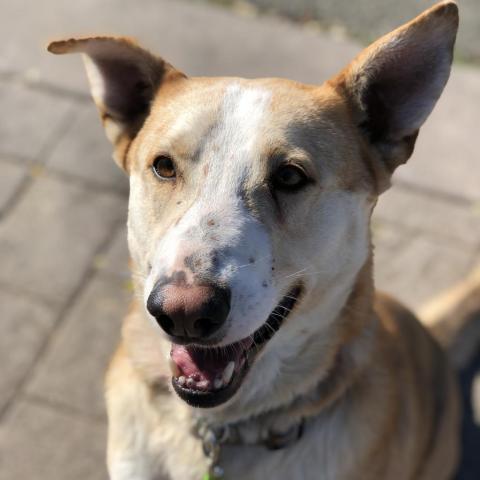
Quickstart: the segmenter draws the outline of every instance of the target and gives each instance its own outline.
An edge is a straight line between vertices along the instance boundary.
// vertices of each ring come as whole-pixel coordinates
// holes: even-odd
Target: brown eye
[[[272,186],[276,189],[285,191],[294,192],[300,189],[309,183],[309,179],[306,175],[304,171],[299,167],[294,165],[284,165],[279,167],[272,177]]]
[[[167,156],[157,156],[152,165],[152,169],[157,177],[163,180],[171,180],[176,178],[176,172],[174,164],[171,158]]]

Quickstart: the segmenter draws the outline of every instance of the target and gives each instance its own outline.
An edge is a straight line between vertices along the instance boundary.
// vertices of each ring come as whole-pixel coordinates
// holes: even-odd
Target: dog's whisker
[[[301,274],[309,268],[307,267],[304,268],[299,270],[291,274],[284,276],[283,279],[285,279],[300,275]]]
[[[318,275],[322,274],[327,273],[327,270],[319,270],[319,271],[304,273],[306,274],[302,274],[302,276],[309,276]]]
[[[307,276],[317,275],[326,273],[329,271],[325,270],[318,270],[314,272],[307,271],[311,268],[310,267],[306,267],[302,269],[287,275],[282,278],[282,279],[286,279],[294,277]]]

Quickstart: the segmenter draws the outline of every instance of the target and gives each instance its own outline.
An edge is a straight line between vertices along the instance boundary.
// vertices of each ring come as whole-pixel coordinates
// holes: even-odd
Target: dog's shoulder
[[[374,304],[374,310],[379,319],[381,348],[387,358],[393,356],[395,351],[401,360],[400,364],[395,361],[395,368],[405,367],[415,378],[411,378],[412,382],[420,381],[420,383],[428,384],[433,381],[433,377],[446,374],[449,370],[447,357],[444,351],[432,335],[411,310],[389,295],[382,292],[376,292]]]

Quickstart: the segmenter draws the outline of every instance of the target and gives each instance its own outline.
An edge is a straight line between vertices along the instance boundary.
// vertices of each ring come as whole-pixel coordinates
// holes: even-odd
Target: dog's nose
[[[230,290],[213,285],[184,285],[168,284],[153,288],[147,301],[147,309],[166,333],[184,340],[198,340],[207,338],[219,330],[225,322],[230,310]]]

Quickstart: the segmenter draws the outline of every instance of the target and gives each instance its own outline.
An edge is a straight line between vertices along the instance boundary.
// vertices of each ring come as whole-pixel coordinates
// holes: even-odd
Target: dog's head
[[[285,372],[294,370],[293,364],[307,341],[336,319],[370,253],[369,220],[378,195],[388,187],[392,171],[410,157],[419,128],[430,113],[448,80],[458,20],[456,4],[446,1],[371,45],[335,78],[317,87],[280,79],[190,78],[126,39],[100,37],[53,42],[48,49],[55,53],[83,52],[94,99],[100,111],[109,138],[114,145],[116,162],[130,175],[129,246],[147,315],[170,343],[174,390],[184,399],[195,406],[215,406],[228,401],[247,378],[251,395],[268,392]]]

